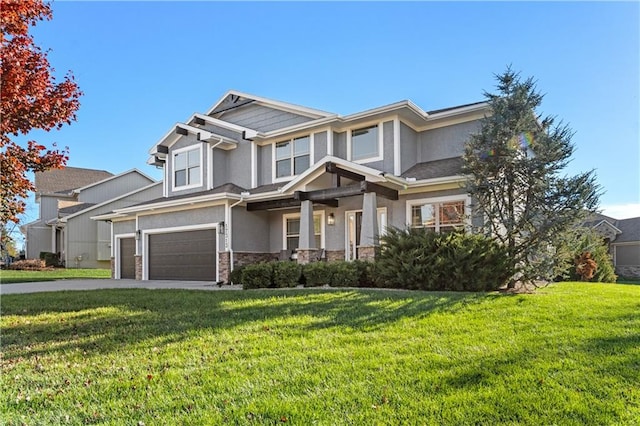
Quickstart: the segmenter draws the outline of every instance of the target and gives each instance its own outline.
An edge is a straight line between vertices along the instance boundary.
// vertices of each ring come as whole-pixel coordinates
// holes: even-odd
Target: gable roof
[[[324,117],[335,116],[336,114],[320,110],[302,106],[286,102],[271,99],[249,94],[235,90],[229,90],[207,111],[207,115],[211,115],[251,103],[256,103],[277,109],[313,118],[320,118]]]
[[[86,209],[95,205],[95,203],[81,203],[75,205],[58,209],[59,218],[60,217],[68,215],[73,214]]]
[[[37,195],[44,194],[44,195],[68,193],[75,189],[83,187],[100,181],[113,176],[109,171],[83,168],[69,167],[62,169],[54,169],[35,173],[35,183]]]
[[[622,232],[616,239],[613,243],[632,242],[640,242],[640,217],[618,220],[616,224],[617,228]]]

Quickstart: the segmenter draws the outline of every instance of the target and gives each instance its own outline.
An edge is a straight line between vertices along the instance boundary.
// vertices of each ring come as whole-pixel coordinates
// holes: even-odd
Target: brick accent
[[[375,246],[364,246],[358,248],[358,259],[366,261],[374,261],[375,259]]]
[[[625,278],[640,278],[640,266],[632,265],[625,266],[627,265],[623,266],[616,266],[615,269],[616,274]]]
[[[230,252],[219,252],[218,275],[220,281],[229,282],[230,272]]]
[[[327,263],[328,262],[341,261],[345,260],[345,252],[344,250],[340,250],[330,251],[327,250],[325,253]]]
[[[111,256],[110,261],[111,279],[115,279],[115,258]]]
[[[136,255],[134,256],[135,264],[135,279],[138,280],[142,280],[142,256],[140,255]]]
[[[318,261],[317,257],[318,255],[318,249],[297,249],[297,263],[302,265]]]

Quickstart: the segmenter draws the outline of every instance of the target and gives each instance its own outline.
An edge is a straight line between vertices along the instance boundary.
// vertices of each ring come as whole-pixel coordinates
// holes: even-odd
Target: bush
[[[616,282],[617,278],[614,269],[613,262],[603,238],[592,230],[581,230],[575,241],[571,245],[571,249],[573,253],[573,261],[570,265],[567,278],[572,281],[611,282]],[[580,265],[586,263],[578,261],[584,257],[586,253],[589,253],[589,259],[595,263],[595,270],[591,276],[582,274]]]
[[[46,266],[50,267],[54,267],[59,266],[60,262],[60,260],[58,254],[50,252],[40,252],[39,254],[39,258],[45,261]]]
[[[330,286],[335,287],[355,287],[359,285],[360,277],[361,273],[358,266],[352,262],[340,261],[338,262],[333,262],[329,265],[333,272],[331,276]]]
[[[244,289],[251,289],[271,287],[273,282],[273,267],[272,263],[260,262],[262,263],[250,264],[243,267],[241,277],[241,281]]]
[[[229,282],[233,284],[241,284],[242,282],[242,274],[244,267],[244,265],[238,265],[234,267],[229,276]]]
[[[295,262],[282,261],[278,262],[273,262],[273,285],[278,288],[291,287],[295,287],[298,285],[301,274],[301,267]]]
[[[359,260],[355,260],[350,263],[357,268],[359,276],[357,285],[360,287],[375,287],[374,277],[375,275],[375,263],[367,261]]]
[[[319,262],[313,262],[315,263],[310,263],[304,266],[303,273],[305,280],[304,287],[314,287],[326,285],[330,284],[333,272],[333,269],[330,267],[331,263]]]
[[[45,261],[41,259],[29,259],[23,260],[16,261],[9,265],[8,269],[15,270],[40,271],[40,270],[51,269],[46,266]]]
[[[509,264],[506,249],[494,241],[480,235],[471,235],[460,232],[445,234],[439,234],[423,229],[412,229],[402,230],[395,228],[389,228],[386,235],[381,238],[383,243],[378,250],[375,268],[375,281],[378,286],[411,289],[432,290],[479,291],[495,290],[505,284],[512,274]]]

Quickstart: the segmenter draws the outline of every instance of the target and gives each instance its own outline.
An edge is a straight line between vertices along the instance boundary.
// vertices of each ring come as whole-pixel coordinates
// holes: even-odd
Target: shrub
[[[301,274],[301,267],[295,262],[281,261],[279,262],[273,262],[273,282],[274,286],[279,288],[290,287],[295,287],[298,285]]]
[[[260,262],[262,263],[251,264],[244,266],[242,270],[241,281],[244,289],[267,288],[272,286],[273,271],[273,267],[272,263]]]
[[[38,271],[42,270],[49,269],[46,265],[45,261],[41,259],[28,259],[26,260],[22,260],[16,261],[9,265],[8,269],[15,270],[21,270]]]
[[[242,280],[242,274],[244,267],[244,265],[238,265],[234,267],[229,276],[229,282],[233,284],[241,284]]]
[[[360,287],[375,287],[374,279],[375,273],[375,263],[367,261],[359,260],[355,260],[350,263],[357,268],[359,276],[357,285]]]
[[[337,262],[333,262],[329,265],[333,272],[331,276],[330,286],[335,287],[356,287],[359,283],[361,273],[357,265],[351,262],[341,261]]]
[[[39,258],[45,261],[46,266],[51,267],[59,266],[60,262],[60,260],[58,254],[50,252],[40,252],[39,254]]]
[[[330,263],[320,262],[313,262],[315,263],[310,263],[304,266],[303,273],[305,280],[304,287],[314,287],[326,285],[331,283],[331,281],[333,270],[329,265],[331,265]]]
[[[612,259],[607,246],[602,237],[592,230],[580,230],[574,241],[569,243],[570,249],[573,254],[572,262],[568,265],[568,273],[563,277],[573,281],[610,282],[616,282],[617,278],[615,273]],[[596,266],[592,276],[582,276],[579,259],[586,253],[590,254],[589,259],[596,263],[593,265],[588,262],[591,267]]]
[[[375,281],[378,286],[426,290],[485,291],[494,290],[505,284],[506,280],[512,275],[508,260],[506,249],[494,241],[480,235],[471,235],[460,232],[445,234],[439,234],[423,229],[412,229],[402,230],[395,228],[389,228],[386,235],[382,237],[383,244],[378,250],[375,268]]]

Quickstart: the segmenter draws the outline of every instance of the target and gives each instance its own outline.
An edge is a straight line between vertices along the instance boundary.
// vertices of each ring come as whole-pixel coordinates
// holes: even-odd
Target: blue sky
[[[47,145],[55,141],[70,148],[69,166],[105,169],[117,174],[135,167],[158,179],[161,173],[146,164],[147,150],[175,124],[212,106],[229,88],[346,115],[408,98],[427,111],[482,100],[484,91],[494,91],[494,74],[500,73],[510,64],[525,77],[536,77],[539,90],[546,94],[540,112],[562,118],[575,132],[576,152],[567,172],[571,174],[595,168],[605,192],[600,201],[606,212],[617,217],[640,216],[640,131],[639,3],[517,2],[298,3],[144,2],[53,2],[54,20],[40,23],[32,30],[39,46],[51,49],[49,59],[60,77],[71,69],[84,92],[77,122],[58,131],[33,135]],[[25,222],[37,218],[37,211],[32,205],[26,213]],[[627,204],[625,211],[611,208]]]

